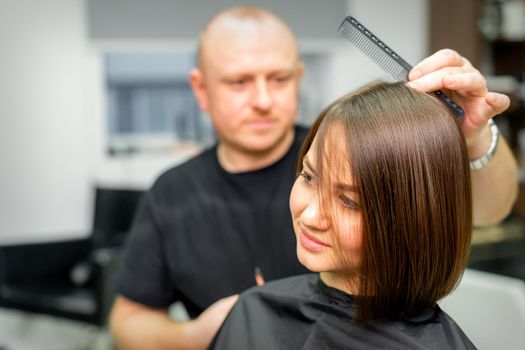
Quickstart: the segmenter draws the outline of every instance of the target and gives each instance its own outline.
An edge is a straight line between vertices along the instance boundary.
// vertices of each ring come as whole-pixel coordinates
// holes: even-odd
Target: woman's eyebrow
[[[341,183],[337,183],[336,186],[336,188],[342,191],[355,192],[357,193],[357,187],[353,185]]]
[[[314,168],[315,169],[312,165],[312,164],[309,159],[307,155],[306,154],[303,158],[303,165],[305,165],[308,169],[314,173],[315,173],[315,172]]]

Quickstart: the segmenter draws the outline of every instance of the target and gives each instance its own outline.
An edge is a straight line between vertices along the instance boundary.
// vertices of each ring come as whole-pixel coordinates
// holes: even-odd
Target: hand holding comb
[[[396,81],[406,81],[412,66],[359,22],[351,16],[347,16],[339,28],[339,33],[346,39],[380,67],[392,78]],[[448,106],[456,116],[459,119],[463,117],[464,113],[463,109],[445,94],[440,89],[433,93]]]

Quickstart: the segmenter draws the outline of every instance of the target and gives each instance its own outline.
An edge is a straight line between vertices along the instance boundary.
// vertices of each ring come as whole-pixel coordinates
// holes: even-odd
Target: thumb
[[[507,109],[509,107],[510,103],[510,98],[506,95],[498,93],[492,92],[488,92],[485,98],[486,103],[492,108],[493,112],[493,116],[501,113]]]

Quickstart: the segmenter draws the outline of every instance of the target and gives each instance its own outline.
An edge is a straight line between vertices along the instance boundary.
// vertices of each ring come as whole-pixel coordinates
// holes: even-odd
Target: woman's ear
[[[197,101],[202,112],[208,112],[208,104],[207,97],[206,88],[203,75],[201,71],[197,68],[193,68],[190,73],[189,78],[189,83],[193,91],[194,95]]]

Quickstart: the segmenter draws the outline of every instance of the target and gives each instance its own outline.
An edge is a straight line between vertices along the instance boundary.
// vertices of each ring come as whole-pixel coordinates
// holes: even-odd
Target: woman
[[[431,96],[411,89],[400,83],[392,84],[380,83],[367,86],[334,102],[322,112],[309,134],[301,152],[297,178],[290,195],[290,205],[297,242],[297,254],[301,263],[311,271],[319,273],[283,279],[243,292],[211,345],[213,349],[469,349],[475,347],[452,319],[439,308],[437,301],[450,293],[458,282],[466,264],[471,234],[472,209],[468,158],[465,141],[455,119],[445,106]]]

